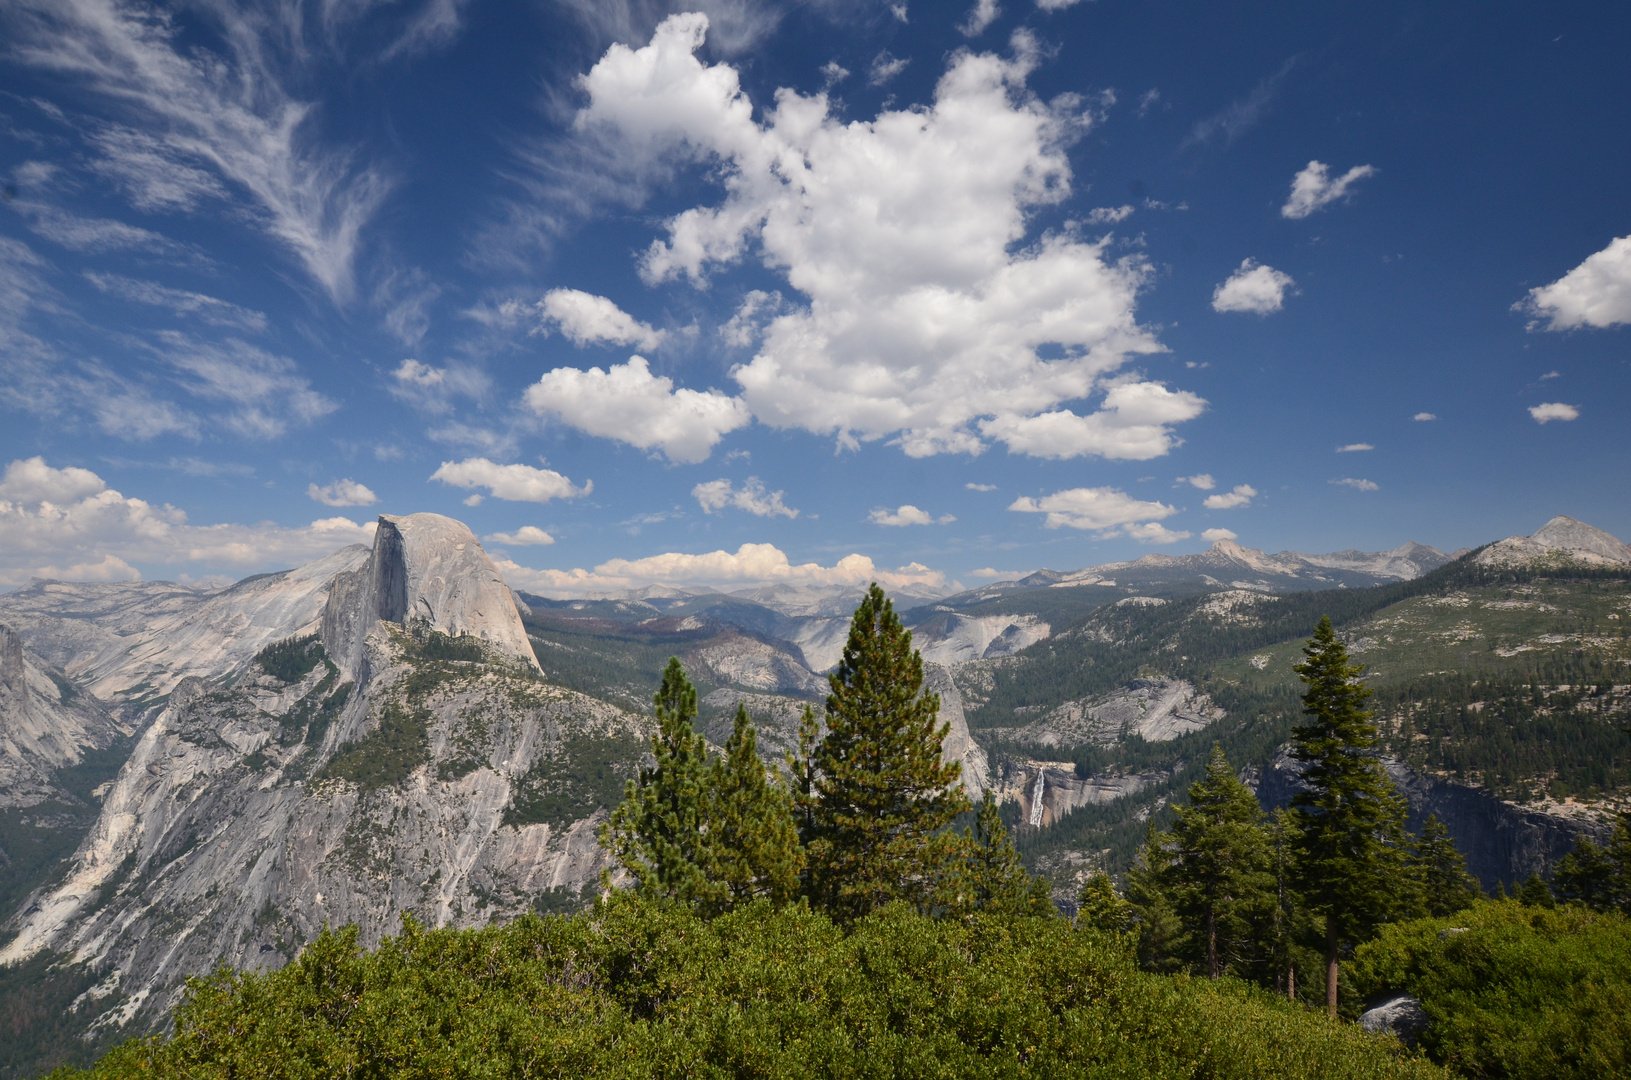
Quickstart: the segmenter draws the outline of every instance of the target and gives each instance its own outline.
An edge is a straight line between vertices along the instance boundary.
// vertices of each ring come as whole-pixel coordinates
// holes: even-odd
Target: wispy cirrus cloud
[[[351,298],[360,233],[386,196],[390,184],[379,169],[358,165],[351,150],[323,145],[310,122],[316,108],[287,89],[284,65],[304,53],[287,47],[288,28],[280,12],[262,8],[207,7],[222,46],[213,52],[188,39],[177,17],[121,0],[21,0],[13,6],[15,34],[12,54],[18,61],[65,75],[105,102],[113,116],[93,142],[100,154],[98,168],[119,180],[136,206],[152,209],[187,209],[203,201],[237,196],[260,227],[294,254],[314,280],[337,302]]]
[[[168,287],[155,282],[134,279],[115,274],[87,272],[83,276],[103,292],[131,302],[166,309],[179,316],[194,318],[209,325],[258,333],[266,330],[267,320],[265,314],[205,294]]]

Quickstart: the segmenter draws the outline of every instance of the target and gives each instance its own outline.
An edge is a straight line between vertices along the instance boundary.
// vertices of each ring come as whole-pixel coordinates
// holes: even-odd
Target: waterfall
[[[1038,827],[1041,823],[1043,812],[1043,798],[1045,791],[1045,770],[1039,769],[1032,795],[1032,804],[1028,823],[1033,827]]]

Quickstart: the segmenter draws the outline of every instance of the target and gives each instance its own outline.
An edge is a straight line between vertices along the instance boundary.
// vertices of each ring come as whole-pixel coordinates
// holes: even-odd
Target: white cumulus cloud
[[[1214,292],[1211,307],[1218,312],[1240,312],[1265,315],[1282,310],[1286,292],[1294,288],[1294,280],[1287,274],[1247,258],[1225,282],[1217,286]]]
[[[540,415],[552,415],[588,434],[619,440],[643,449],[659,448],[671,461],[689,463],[704,461],[725,434],[751,423],[749,408],[740,399],[712,390],[675,389],[672,379],[651,374],[647,360],[634,355],[626,364],[610,366],[610,370],[558,368],[547,373],[523,396],[527,406]]]
[[[1411,418],[1415,421],[1422,422],[1433,421],[1439,419],[1436,415],[1430,412],[1423,411],[1416,414]]]
[[[308,486],[308,498],[331,507],[366,506],[378,502],[378,496],[366,486],[349,478],[345,478],[323,486],[313,483]]]
[[[764,325],[758,353],[731,372],[753,417],[768,425],[834,436],[844,445],[890,437],[909,455],[981,451],[987,438],[1012,441],[1010,450],[1058,457],[1087,452],[1132,459],[1166,452],[1173,439],[1144,425],[1105,424],[1097,431],[1061,406],[1092,397],[1130,357],[1162,350],[1134,316],[1135,302],[1151,271],[1141,256],[1111,257],[1106,242],[1086,242],[1069,229],[1029,236],[1033,214],[1070,196],[1072,175],[1066,149],[1094,119],[1080,98],[1041,102],[1025,85],[1040,56],[1029,34],[1016,33],[1011,57],[963,51],[953,55],[930,104],[852,121],[832,114],[826,96],[779,90],[774,106],[757,113],[732,67],[698,59],[709,21],[698,13],[666,18],[645,47],[612,46],[579,83],[590,100],[575,121],[582,140],[615,149],[631,175],[643,175],[657,162],[692,162],[716,170],[725,196],[674,215],[641,261],[641,273],[651,283],[686,277],[701,284],[715,268],[757,256],[801,298]],[[1182,405],[1174,414],[1186,420],[1199,412],[1199,398],[1159,388]],[[1064,442],[1042,437],[1022,422],[1046,414]]]
[[[697,484],[691,493],[698,501],[704,512],[709,514],[727,507],[733,507],[760,517],[784,516],[791,519],[799,517],[799,510],[785,506],[783,491],[768,492],[764,484],[756,477],[750,476],[740,489],[734,488],[730,480],[723,479]]]
[[[985,493],[997,490],[997,485],[971,482],[967,482],[964,487],[968,490]]]
[[[775,585],[818,587],[845,586],[863,587],[874,580],[887,589],[909,586],[938,588],[944,584],[945,574],[915,562],[892,570],[877,566],[870,557],[856,553],[844,557],[829,567],[814,563],[795,564],[775,545],[748,543],[733,552],[722,550],[698,554],[670,552],[638,559],[612,559],[588,570],[531,569],[501,557],[496,563],[510,585],[553,598],[603,594],[653,585],[681,587],[746,588]]]
[[[1204,473],[1191,476],[1178,478],[1180,482],[1186,482],[1199,490],[1212,490],[1215,486],[1215,479],[1209,474]]]
[[[1329,481],[1331,484],[1351,487],[1361,491],[1374,491],[1379,490],[1379,485],[1369,479],[1357,478],[1342,478]]]
[[[1206,408],[1205,400],[1188,391],[1171,391],[1158,382],[1119,381],[1108,390],[1099,409],[1083,417],[1067,409],[1026,417],[1008,414],[980,422],[981,433],[1004,441],[1012,452],[1047,458],[1070,458],[1090,454],[1113,459],[1146,460],[1164,455],[1182,441],[1173,433],[1172,426],[1200,415]]]
[[[1201,533],[1202,538],[1215,543],[1221,540],[1233,541],[1238,539],[1238,535],[1229,529],[1223,528],[1210,528]]]
[[[1209,509],[1229,509],[1247,506],[1258,493],[1254,488],[1249,485],[1242,484],[1234,487],[1230,492],[1211,495],[1204,500],[1203,505]]]
[[[126,496],[108,486],[96,473],[77,467],[52,468],[41,456],[9,462],[0,481],[0,585],[19,585],[34,576],[78,580],[132,580],[142,576],[133,563],[196,567],[206,570],[253,570],[298,564],[354,543],[371,544],[375,522],[359,524],[343,517],[316,520],[305,526],[290,528],[273,523],[192,525],[183,510]]]
[[[1117,489],[1107,487],[1066,489],[1041,498],[1023,497],[1015,500],[1009,507],[1010,511],[1047,514],[1044,525],[1049,529],[1064,527],[1086,530],[1097,530],[1103,533],[1121,529],[1129,533],[1143,524],[1164,519],[1178,512],[1174,507],[1157,502],[1139,500]]]
[[[514,546],[546,546],[555,543],[553,536],[544,530],[532,525],[526,525],[510,533],[496,532],[483,537],[483,542]]]
[[[876,507],[868,514],[868,519],[871,523],[882,526],[899,527],[916,525],[949,524],[957,519],[952,515],[946,515],[936,518],[927,512],[911,504],[904,504],[892,511],[884,507]]]
[[[657,348],[665,338],[665,334],[625,312],[608,298],[573,289],[557,288],[549,292],[537,306],[543,327],[556,329],[579,346],[601,343],[634,347],[650,350]]]
[[[1336,447],[1335,452],[1340,453],[1361,452],[1374,450],[1374,446],[1368,443],[1359,442]]]
[[[1288,200],[1281,209],[1282,215],[1289,219],[1304,219],[1328,204],[1349,197],[1351,187],[1360,180],[1373,176],[1379,171],[1371,165],[1355,166],[1339,177],[1332,179],[1329,174],[1329,166],[1314,159],[1295,175]]]
[[[1559,280],[1533,290],[1516,306],[1539,319],[1547,320],[1547,330],[1563,330],[1586,326],[1604,328],[1631,323],[1631,236],[1614,238],[1606,248],[1593,254]]]
[[[1551,402],[1529,407],[1528,412],[1539,423],[1543,424],[1553,421],[1573,421],[1579,417],[1579,409],[1575,406],[1558,402]]]
[[[581,488],[574,487],[567,477],[553,470],[518,464],[501,465],[481,456],[457,462],[443,462],[429,479],[464,489],[485,488],[492,497],[506,500],[544,503],[556,498],[572,498],[590,493],[594,487],[590,481]]]

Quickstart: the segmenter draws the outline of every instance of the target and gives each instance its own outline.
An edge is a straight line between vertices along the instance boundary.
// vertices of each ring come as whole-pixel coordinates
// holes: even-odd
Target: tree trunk
[[[1296,1001],[1296,972],[1294,962],[1288,962],[1287,975],[1288,998],[1292,1001]]]
[[[1214,909],[1209,908],[1207,915],[1209,977],[1215,981],[1220,975],[1217,951],[1216,915]]]
[[[1337,924],[1334,914],[1328,914],[1326,922],[1327,954],[1327,982],[1326,993],[1328,1014],[1334,1019],[1337,1015],[1339,958],[1339,946]]]

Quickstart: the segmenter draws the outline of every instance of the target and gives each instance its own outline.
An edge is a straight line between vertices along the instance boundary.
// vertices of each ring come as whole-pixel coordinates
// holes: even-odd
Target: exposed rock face
[[[314,644],[307,653],[315,665],[290,684],[252,664],[228,684],[187,677],[178,683],[108,791],[100,815],[57,885],[33,896],[8,923],[15,935],[0,955],[2,965],[47,951],[94,965],[111,993],[91,1005],[101,1023],[146,1030],[160,1023],[190,977],[222,964],[251,969],[280,966],[325,924],[358,923],[368,944],[395,930],[403,910],[434,924],[474,925],[521,913],[550,891],[574,901],[607,864],[594,833],[646,751],[649,721],[540,679],[508,591],[466,528],[431,515],[382,520],[374,551],[358,570],[343,571],[324,612],[323,637],[347,652],[336,665]]]
[[[1490,545],[1475,557],[1475,562],[1494,567],[1520,566],[1539,561],[1567,561],[1589,566],[1618,566],[1631,564],[1631,548],[1612,535],[1570,517],[1557,516],[1530,537],[1514,536]]]
[[[360,568],[336,575],[323,615],[321,634],[326,649],[353,679],[361,675],[365,639],[376,620],[397,623],[419,622],[452,637],[471,635],[537,668],[537,664],[510,590],[466,524],[441,515],[422,513],[402,517],[380,516],[373,550]]]
[[[1533,872],[1546,876],[1552,866],[1572,849],[1581,834],[1605,840],[1606,825],[1591,813],[1560,813],[1520,806],[1492,797],[1484,791],[1419,773],[1398,761],[1384,760],[1386,769],[1410,807],[1409,827],[1417,832],[1429,814],[1438,816],[1467,860],[1467,868],[1490,891],[1498,882],[1515,883],[1525,880]],[[1264,772],[1256,788],[1259,801],[1269,810],[1289,805],[1294,794],[1303,788],[1300,765],[1283,748]]]
[[[1203,693],[1186,680],[1157,678],[1133,680],[1109,695],[1069,702],[1050,711],[1044,718],[1022,727],[993,729],[993,735],[1024,745],[1055,748],[1079,746],[1090,743],[1112,744],[1135,735],[1149,742],[1169,741],[1189,732],[1201,730],[1226,715]]]
[[[1428,1028],[1429,1020],[1420,1000],[1407,994],[1399,994],[1391,997],[1366,1010],[1360,1017],[1360,1026],[1367,1032],[1391,1034],[1397,1037],[1408,1046],[1414,1046],[1418,1038]]]
[[[162,700],[186,677],[215,678],[242,667],[263,647],[277,640],[315,630],[335,576],[363,564],[369,552],[355,544],[293,570],[253,577],[213,594],[167,583],[101,584],[38,582],[0,599],[0,609],[34,649],[92,695],[115,704],[134,717]]]
[[[1350,550],[1322,555],[1311,555],[1290,551],[1271,554],[1221,539],[1206,552],[1185,556],[1149,555],[1133,561],[1104,564],[1066,573],[1043,571],[1014,583],[1020,587],[1061,587],[1096,584],[1136,587],[1147,586],[1208,585],[1282,592],[1309,588],[1354,587],[1415,578],[1450,561],[1450,557],[1428,546],[1411,542],[1390,551],[1371,553]]]
[[[26,653],[21,639],[11,628],[0,624],[0,808],[33,806],[50,799],[74,801],[52,781],[55,770],[80,763],[85,750],[106,748],[119,736],[132,734],[128,725],[121,724],[95,701],[50,678],[42,662]]]
[[[953,665],[971,660],[1011,655],[1050,636],[1051,626],[1033,615],[970,616],[949,612],[943,621],[937,620],[913,630],[914,642],[927,662],[944,665]]]
[[[993,789],[999,802],[1017,800],[1020,804],[1022,821],[1033,827],[1046,827],[1057,823],[1073,811],[1085,806],[1107,804],[1165,780],[1169,774],[1160,772],[1107,776],[1078,777],[1072,762],[1025,761],[1020,763],[997,782]]]
[[[924,690],[938,694],[940,698],[939,719],[950,728],[942,746],[942,759],[947,762],[958,761],[962,766],[963,784],[972,801],[979,801],[989,785],[989,765],[986,751],[973,740],[967,724],[961,696],[946,668],[938,665],[924,664]]]
[[[784,693],[814,699],[826,692],[826,682],[811,672],[794,657],[761,641],[742,635],[733,634],[713,641],[688,656],[691,665],[718,681],[770,693]]]

